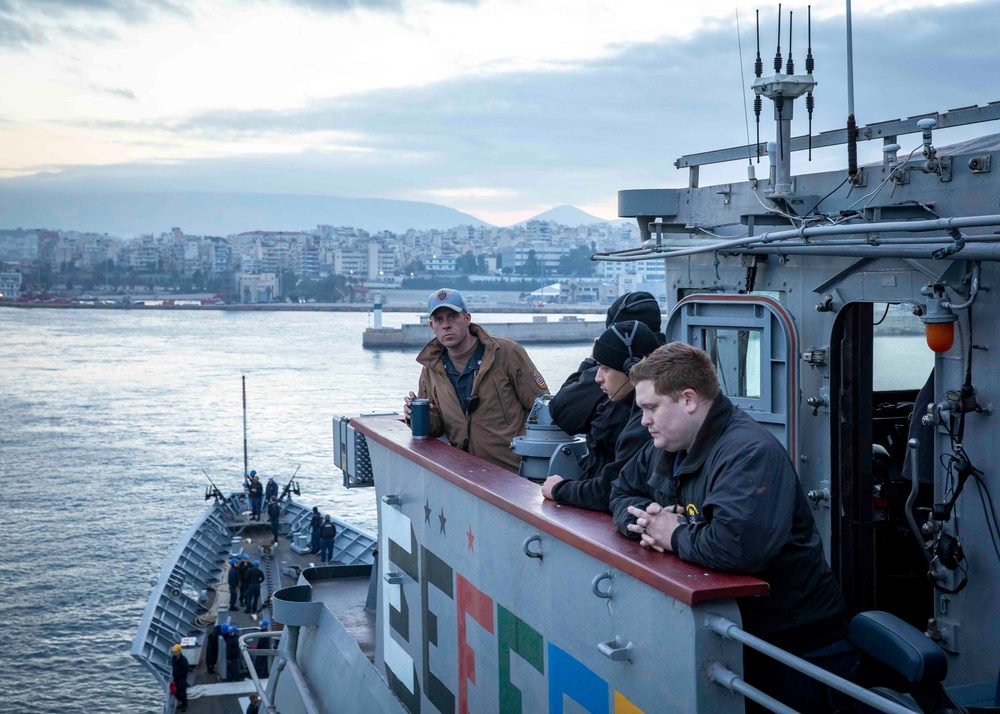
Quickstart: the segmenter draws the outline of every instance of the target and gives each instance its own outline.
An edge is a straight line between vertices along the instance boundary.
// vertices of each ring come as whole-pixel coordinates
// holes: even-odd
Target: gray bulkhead
[[[795,177],[789,209],[805,213],[823,196],[818,211],[831,217],[811,225],[857,225],[849,235],[815,236],[662,257],[669,250],[709,246],[745,236],[793,229],[793,222],[768,205],[766,180],[758,182],[756,193],[749,182],[699,188],[623,191],[619,195],[619,215],[637,218],[651,259],[665,259],[670,338],[691,342],[734,363],[741,355],[733,339],[741,330],[771,329],[757,377],[733,371],[735,401],[774,431],[787,445],[805,491],[812,496],[818,525],[853,612],[874,608],[905,611],[920,629],[927,629],[950,655],[948,684],[963,684],[995,678],[1000,667],[1000,567],[977,485],[971,478],[943,530],[962,539],[969,582],[957,594],[931,590],[923,573],[909,573],[913,588],[892,588],[877,577],[898,556],[922,562],[915,536],[895,533],[883,541],[885,516],[874,497],[872,443],[879,441],[881,398],[906,401],[916,394],[879,395],[872,387],[872,327],[886,303],[926,306],[925,285],[943,283],[954,306],[969,300],[974,267],[979,266],[979,290],[971,309],[956,309],[955,346],[935,358],[934,403],[943,402],[964,383],[970,350],[972,382],[981,409],[965,414],[963,446],[989,492],[1000,499],[997,427],[992,409],[1000,388],[998,297],[1000,246],[996,225],[962,228],[960,243],[949,231],[881,233],[876,223],[998,214],[1000,190],[997,135],[938,150],[946,169],[926,174],[915,160],[891,180],[889,165],[865,166],[860,185],[844,184],[844,171]],[[920,508],[945,501],[954,485],[941,462],[956,450],[941,423],[920,429],[920,438],[934,441],[933,494],[921,492]],[[908,419],[897,415],[890,450],[900,462]],[[943,573],[942,589],[958,589],[964,576],[961,568]],[[909,488],[898,479],[899,463],[893,463],[893,487],[898,494]],[[738,394],[749,385],[757,385],[758,395]],[[912,381],[919,388],[928,374],[919,374]],[[913,315],[912,328],[922,332],[923,324]],[[933,258],[935,248],[954,253]],[[916,610],[907,599],[923,602]]]

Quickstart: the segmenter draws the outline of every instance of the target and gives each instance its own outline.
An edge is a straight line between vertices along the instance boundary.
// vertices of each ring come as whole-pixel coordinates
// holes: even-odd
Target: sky
[[[672,165],[680,155],[744,144],[755,137],[752,112],[746,120],[754,52],[754,12],[760,10],[764,68],[770,70],[776,37],[777,5],[709,0],[201,0],[0,0],[0,189],[253,192],[403,199],[443,204],[497,225],[508,225],[567,203],[604,218],[616,218],[618,189],[686,186],[687,174]],[[856,0],[853,4],[856,113],[861,124],[1000,100],[1000,9],[993,0]],[[815,132],[842,127],[846,115],[845,2],[812,2],[812,42],[817,68]],[[787,58],[787,12],[794,12],[792,47],[798,71],[804,70],[807,3],[783,2],[782,53]],[[844,165],[843,148],[815,152],[812,166],[797,154],[792,170],[806,173]],[[745,164],[702,169],[702,184],[746,178]],[[807,132],[804,106],[796,106],[795,136]],[[760,138],[772,137],[771,109],[765,108]],[[878,157],[880,147],[868,147],[862,156]],[[918,138],[901,140],[907,152]]]

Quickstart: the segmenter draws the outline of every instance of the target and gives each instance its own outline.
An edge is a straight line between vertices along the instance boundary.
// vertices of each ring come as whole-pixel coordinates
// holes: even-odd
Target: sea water
[[[284,485],[294,474],[302,489],[302,500],[373,533],[377,524],[372,490],[344,490],[332,453],[332,416],[378,410],[402,410],[402,396],[417,385],[416,350],[370,351],[361,349],[361,334],[372,318],[364,313],[34,309],[0,309],[0,546],[0,625],[3,635],[0,705],[6,712],[160,712],[162,692],[151,675],[128,655],[135,628],[163,562],[204,506],[205,472],[224,492],[241,486],[244,469],[241,377],[246,375],[248,466]],[[589,350],[587,345],[530,345],[527,350],[554,392]],[[900,358],[925,352],[914,338],[891,338],[892,374],[913,374],[912,384],[882,384],[880,388],[919,388],[927,369],[900,370]],[[384,326],[417,321],[414,314],[386,313]],[[488,315],[483,322],[531,320],[527,315]]]

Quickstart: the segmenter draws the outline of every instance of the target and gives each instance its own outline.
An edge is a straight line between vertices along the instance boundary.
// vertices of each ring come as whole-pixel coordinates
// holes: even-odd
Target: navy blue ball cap
[[[429,295],[428,302],[428,315],[431,317],[438,308],[445,307],[455,312],[467,312],[467,305],[465,299],[458,290],[450,288],[443,288]]]

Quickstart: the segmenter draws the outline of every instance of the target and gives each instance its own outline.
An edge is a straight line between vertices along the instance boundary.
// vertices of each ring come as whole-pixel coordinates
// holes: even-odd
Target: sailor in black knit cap
[[[553,423],[568,434],[587,434],[600,406],[606,402],[606,398],[595,381],[597,363],[590,357],[586,357],[574,373],[570,375],[549,403],[549,412]],[[614,301],[607,311],[606,327],[610,328],[614,323],[637,320],[646,325],[662,345],[667,341],[661,331],[661,313],[659,304],[652,294],[644,291],[637,291],[624,294]]]
[[[588,453],[582,465],[583,475],[577,480],[568,480],[559,475],[551,475],[543,484],[542,493],[547,498],[561,503],[609,513],[609,499],[612,483],[624,465],[650,438],[649,431],[641,425],[642,411],[635,406],[634,388],[627,373],[644,357],[659,347],[661,343],[656,334],[640,321],[630,320],[612,325],[594,342],[593,359],[596,363],[594,382],[604,398],[587,432]]]

